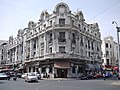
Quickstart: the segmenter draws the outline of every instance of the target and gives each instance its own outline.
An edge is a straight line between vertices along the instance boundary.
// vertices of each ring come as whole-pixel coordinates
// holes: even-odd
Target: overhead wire
[[[99,13],[89,20],[87,21],[90,21],[94,19],[100,15],[106,12],[115,6],[120,3],[120,1],[118,1],[118,2],[114,4],[106,9],[105,9]]]

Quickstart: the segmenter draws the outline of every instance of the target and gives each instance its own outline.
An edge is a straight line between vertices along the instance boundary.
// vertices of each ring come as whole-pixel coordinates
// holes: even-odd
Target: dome
[[[57,13],[59,12],[62,13],[66,12],[70,12],[69,7],[66,3],[60,2],[62,3],[58,3],[55,7],[54,12],[58,12]]]

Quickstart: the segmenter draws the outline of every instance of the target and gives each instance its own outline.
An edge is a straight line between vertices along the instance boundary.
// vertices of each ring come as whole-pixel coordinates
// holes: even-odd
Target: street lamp
[[[116,24],[117,34],[118,46],[118,64],[119,76],[120,74],[120,49],[119,42],[119,38],[120,26],[119,28],[117,22],[113,21],[112,24]]]

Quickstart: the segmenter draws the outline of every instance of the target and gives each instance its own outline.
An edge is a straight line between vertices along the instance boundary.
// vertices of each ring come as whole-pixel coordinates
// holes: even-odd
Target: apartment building
[[[82,11],[78,11],[74,13],[71,12],[68,5],[65,3],[61,2],[56,5],[54,9],[52,14],[50,14],[46,11],[42,11],[39,19],[38,22],[30,21],[29,20],[28,27],[27,27],[21,30],[18,30],[18,34],[16,38],[13,38],[13,36],[10,36],[9,41],[9,47],[7,50],[7,64],[12,65],[13,65],[14,70],[17,69],[26,72],[39,72],[44,77],[45,74],[47,74],[52,78],[59,78],[74,77],[78,77],[84,73],[96,72],[100,72],[101,68],[102,61],[101,60],[102,55],[101,54],[101,36],[99,27],[97,23],[89,24],[86,23],[83,15]]]
[[[102,42],[102,50],[103,54],[102,58],[103,62],[103,69],[106,70],[111,70],[109,71],[114,70],[114,67],[118,66],[118,43],[115,42],[112,36],[108,36],[107,38],[106,36]]]

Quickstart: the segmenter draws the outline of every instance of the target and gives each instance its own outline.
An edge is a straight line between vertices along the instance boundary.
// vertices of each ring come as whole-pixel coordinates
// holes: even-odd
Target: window
[[[97,51],[99,51],[99,47],[97,45]]]
[[[1,60],[3,60],[3,56],[1,56]]]
[[[110,43],[110,48],[112,48],[112,45]]]
[[[90,50],[90,41],[88,39],[88,47]]]
[[[72,34],[72,43],[76,43],[75,38],[75,34],[73,32]]]
[[[81,56],[83,56],[83,49],[80,49]]]
[[[42,40],[44,37],[44,35],[41,35]]]
[[[65,32],[59,32],[59,34],[58,41],[61,42],[66,42],[65,36]]]
[[[40,27],[38,29],[40,32]]]
[[[79,30],[81,27],[79,23],[78,26]]]
[[[106,48],[108,48],[108,43],[106,43]]]
[[[44,43],[45,42],[41,43],[41,48],[44,48]]]
[[[60,54],[61,53],[65,53],[65,46],[60,46],[59,49]]]
[[[49,43],[52,43],[52,33],[50,33],[49,36]]]
[[[41,71],[43,73],[47,72],[46,71],[46,67],[43,67]]]
[[[35,72],[35,65],[33,68],[33,72]]]
[[[109,65],[109,59],[107,59],[106,62],[107,65]]]
[[[88,28],[88,32],[89,34],[89,30]]]
[[[2,55],[4,51],[2,48]]]
[[[72,20],[72,26],[74,26],[74,20]]]
[[[94,50],[93,41],[91,43],[92,50]]]
[[[49,67],[49,73],[52,73],[53,71],[52,67]]]
[[[83,73],[83,68],[82,67],[78,67],[78,73]]]
[[[75,47],[72,47],[72,51],[75,52]]]
[[[109,54],[109,51],[106,51],[106,58]]]
[[[86,28],[84,26],[84,31],[86,31]]]
[[[72,69],[72,73],[75,73],[75,66],[73,66]]]
[[[52,26],[52,19],[50,22],[50,26]]]
[[[83,46],[84,45],[83,40],[83,36],[81,34],[80,46]]]
[[[49,48],[49,53],[52,53],[52,47]]]
[[[89,53],[89,58],[90,56],[90,51]]]
[[[29,72],[31,72],[31,67],[29,67]]]
[[[37,40],[33,41],[33,49],[36,49],[36,41]]]
[[[44,28],[46,28],[46,24],[44,24]]]
[[[59,19],[59,25],[60,27],[64,27],[65,25],[65,19]]]
[[[96,34],[95,32],[95,36],[96,38]]]
[[[41,55],[44,55],[44,49],[41,49]]]

